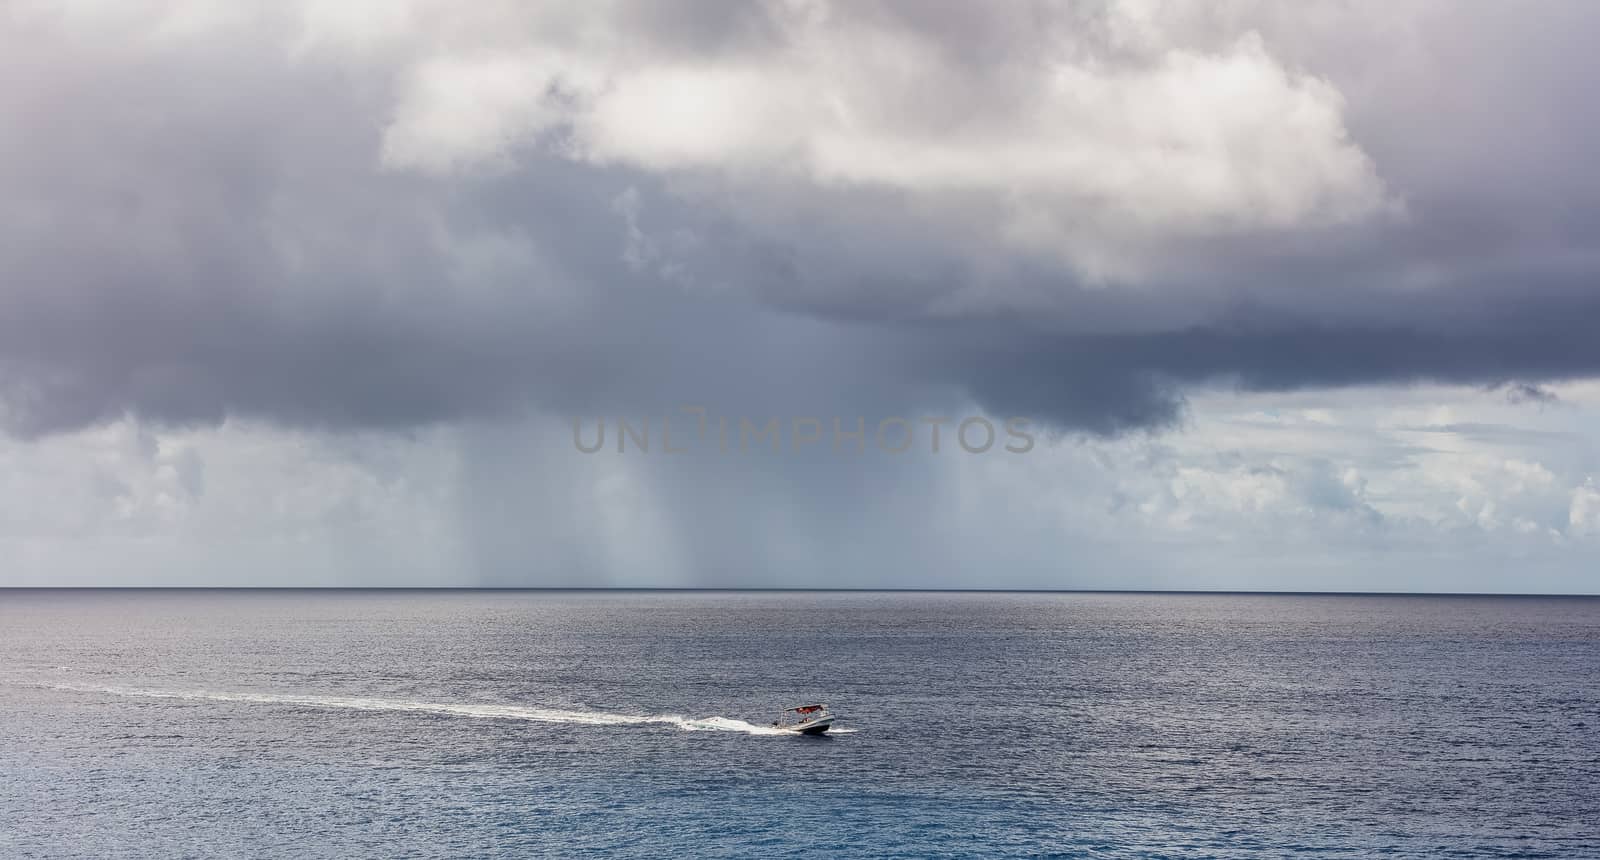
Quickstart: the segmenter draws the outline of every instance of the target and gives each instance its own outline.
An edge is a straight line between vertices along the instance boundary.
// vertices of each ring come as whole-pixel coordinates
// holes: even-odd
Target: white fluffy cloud
[[[1568,526],[1575,535],[1590,536],[1600,535],[1600,488],[1591,477],[1585,481],[1583,485],[1572,489],[1568,517]]]
[[[31,443],[0,441],[0,553],[7,561],[0,585],[40,586],[167,584],[189,586],[273,584],[324,585],[434,584],[460,578],[463,560],[453,521],[455,458],[446,433],[401,439],[376,435],[331,438],[236,423],[193,430],[152,429],[127,419]]]
[[[829,188],[863,186],[998,210],[997,239],[1067,252],[1082,269],[1128,269],[1133,261],[1115,259],[1106,243],[1162,236],[1315,227],[1379,217],[1395,208],[1371,160],[1349,137],[1341,94],[1328,81],[1286,67],[1251,29],[1215,50],[1187,45],[1175,34],[1144,27],[1138,4],[1114,3],[1094,31],[1072,17],[1018,40],[1007,56],[953,63],[950,42],[963,34],[918,32],[901,22],[854,12],[858,7],[817,2],[768,6],[776,34],[767,50],[732,54],[664,54],[653,44],[620,43],[614,30],[581,26],[594,12],[571,7],[566,21],[537,16],[545,24],[489,48],[421,39],[385,136],[384,159],[391,167],[443,172],[504,162],[524,147],[543,147],[582,160],[662,172],[710,172],[749,186],[798,182]]]

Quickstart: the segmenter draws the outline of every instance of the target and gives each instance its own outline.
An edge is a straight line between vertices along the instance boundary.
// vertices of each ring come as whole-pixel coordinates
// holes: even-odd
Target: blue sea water
[[[820,857],[1600,857],[1600,600],[1442,597],[953,593],[0,591],[0,857],[475,857],[479,856]],[[820,739],[771,734],[762,728],[783,705],[827,700],[850,731]]]

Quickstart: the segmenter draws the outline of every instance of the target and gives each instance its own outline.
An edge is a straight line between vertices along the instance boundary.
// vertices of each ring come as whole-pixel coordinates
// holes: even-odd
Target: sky
[[[1593,3],[1163,2],[473,2],[422,0],[11,0],[0,17],[0,585],[935,587],[1600,592],[1600,167],[1600,123],[1588,92]],[[652,436],[617,450],[619,420]],[[740,444],[740,420],[782,437]],[[862,451],[833,433],[862,423]]]

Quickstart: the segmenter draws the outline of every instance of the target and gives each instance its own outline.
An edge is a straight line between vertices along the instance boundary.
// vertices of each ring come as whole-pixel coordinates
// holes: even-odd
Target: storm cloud
[[[163,425],[211,424],[232,416],[300,428],[399,429],[524,413],[633,415],[697,402],[730,414],[879,414],[976,406],[1104,436],[1175,424],[1194,386],[1221,384],[1268,391],[1425,381],[1527,385],[1600,374],[1597,136],[1583,74],[1598,11],[1586,4],[1544,5],[1537,20],[1509,7],[1343,4],[1287,9],[1276,4],[876,3],[218,3],[148,0],[132,4],[13,2],[0,27],[0,418],[12,434],[32,439],[131,416]]]

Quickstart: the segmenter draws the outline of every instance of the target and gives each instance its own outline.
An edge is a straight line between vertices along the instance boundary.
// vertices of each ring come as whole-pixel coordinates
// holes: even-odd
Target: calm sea
[[[1600,857],[1600,600],[1443,597],[932,593],[264,592],[0,591],[0,857],[467,857],[471,856],[1142,857],[1415,856]],[[818,740],[763,730],[784,705],[826,700],[849,731]]]

